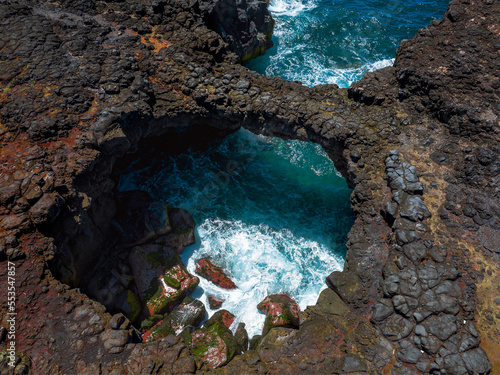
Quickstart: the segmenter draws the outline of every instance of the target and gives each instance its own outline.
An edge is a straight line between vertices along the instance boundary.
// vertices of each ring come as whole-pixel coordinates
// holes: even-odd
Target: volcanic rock
[[[220,267],[216,266],[207,258],[202,258],[196,262],[196,273],[201,276],[224,289],[235,289],[237,288],[233,281],[228,277]]]
[[[195,237],[194,233],[195,227],[195,223],[190,214],[185,210],[176,208],[168,209],[169,222],[172,228],[172,232],[158,239],[156,242],[161,243],[174,249],[179,254],[183,253],[184,248],[195,243]]]
[[[500,162],[498,24],[500,9],[495,1],[452,0],[443,18],[432,22],[398,47],[394,66],[367,74],[348,91],[331,84],[308,87],[275,77],[263,77],[235,63],[248,55],[245,44],[261,51],[270,38],[264,3],[167,1],[40,1],[13,0],[0,3],[0,263],[0,284],[8,285],[7,261],[16,264],[16,300],[16,344],[18,373],[147,373],[156,368],[164,372],[207,370],[208,365],[196,366],[202,357],[227,373],[431,373],[499,373],[497,323],[500,305],[494,302],[500,278],[497,245],[500,231],[499,180]],[[162,140],[166,149],[179,150],[172,140],[175,133],[191,134],[189,145],[202,137],[208,143],[243,127],[257,134],[310,141],[321,145],[353,191],[350,202],[357,219],[348,237],[344,271],[328,276],[327,283],[349,310],[345,316],[308,308],[298,330],[278,327],[266,334],[256,349],[228,361],[239,349],[235,339],[220,322],[217,330],[198,330],[199,341],[170,335],[154,342],[131,345],[122,333],[107,333],[103,342],[99,336],[104,332],[123,332],[109,327],[110,310],[81,292],[103,257],[119,261],[104,270],[100,285],[114,297],[129,290],[142,298],[149,285],[136,285],[140,279],[125,274],[130,248],[109,246],[111,239],[127,239],[128,232],[118,237],[114,221],[122,203],[115,188],[119,176],[130,164],[132,155],[145,151],[149,139]],[[323,310],[340,306],[334,294],[322,294]],[[171,274],[167,280],[173,290],[180,281]],[[383,299],[386,308],[391,301],[395,313],[376,306]],[[7,315],[6,293],[0,304],[3,316]],[[161,267],[151,278],[157,280],[168,271]],[[368,320],[380,308],[380,319]],[[174,266],[188,280],[195,279]]]
[[[219,310],[211,316],[205,324],[206,327],[208,327],[214,324],[214,323],[218,323],[223,326],[229,329],[234,321],[235,317],[233,314],[226,310]]]
[[[171,249],[158,244],[148,244],[140,246],[136,246],[130,256],[129,260],[137,287],[138,293],[145,306],[145,315],[163,314],[170,312],[188,295],[194,290],[199,283],[199,279],[189,274],[177,254]]]
[[[240,345],[235,337],[229,328],[234,318],[231,314],[224,310],[220,310],[206,322],[204,328],[196,330],[191,334],[185,333],[183,337],[190,347],[194,355],[196,356],[207,365],[209,369],[215,369],[225,364],[240,352]]]
[[[298,328],[300,323],[299,314],[299,306],[294,300],[287,296],[282,294],[278,294],[274,295],[270,295],[257,305],[258,310],[267,315],[266,316],[263,331],[263,336],[267,334],[273,327]]]
[[[235,337],[237,341],[240,351],[245,351],[248,349],[249,341],[248,334],[245,328],[245,323],[239,323],[235,334]]]
[[[177,335],[186,328],[194,329],[200,326],[204,319],[206,315],[206,311],[205,307],[202,302],[195,299],[191,297],[187,296],[177,308],[167,316],[170,321],[170,325],[174,330]]]
[[[213,309],[217,309],[221,307],[224,301],[225,300],[212,296],[208,296],[208,300],[210,308]]]
[[[132,191],[120,192],[117,197],[119,203],[114,226],[119,232],[118,236],[121,243],[128,244],[141,244],[152,240],[171,231],[171,227],[167,213],[167,206],[160,202],[154,202],[151,196],[145,191],[134,190]]]

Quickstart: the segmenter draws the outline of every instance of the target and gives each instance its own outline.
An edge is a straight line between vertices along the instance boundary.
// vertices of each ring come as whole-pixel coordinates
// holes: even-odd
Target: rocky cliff
[[[452,0],[445,15],[400,45],[394,66],[369,74],[346,90],[330,84],[310,88],[277,78],[264,78],[238,64],[269,45],[272,22],[262,2],[140,1],[18,1],[0,2],[0,206],[0,284],[9,285],[9,262],[15,263],[16,307],[16,373],[51,374],[193,373],[207,370],[181,337],[171,336],[149,343],[138,343],[129,321],[109,314],[103,306],[80,292],[81,282],[101,256],[120,205],[112,177],[129,154],[140,151],[144,139],[155,137],[166,142],[182,128],[214,138],[243,127],[257,133],[320,143],[353,189],[351,202],[357,218],[348,238],[345,270],[330,275],[316,305],[301,312],[299,329],[273,328],[258,344],[215,371],[223,373],[303,373],[484,374],[500,372],[500,303],[497,290],[500,280],[500,190],[499,170],[500,4],[495,0]],[[13,373],[7,356],[8,294],[2,292],[1,373]],[[122,344],[119,354],[108,350]],[[238,14],[237,28],[229,21]]]

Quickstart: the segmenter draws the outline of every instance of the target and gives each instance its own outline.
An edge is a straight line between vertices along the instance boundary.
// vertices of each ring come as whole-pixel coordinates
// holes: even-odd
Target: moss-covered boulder
[[[194,290],[199,283],[199,278],[188,273],[186,268],[174,250],[163,245],[157,244],[145,244],[134,248],[129,258],[130,263],[139,295],[145,307],[143,311],[145,316],[169,313],[188,295]]]
[[[202,302],[191,297],[187,296],[178,307],[169,314],[162,315],[156,314],[144,319],[141,324],[141,328],[143,333],[143,341],[148,342],[159,339],[171,334],[179,334],[185,330],[189,332],[201,325],[206,315],[206,309]]]
[[[149,342],[157,340],[172,334],[175,334],[175,330],[172,328],[171,324],[170,319],[166,318],[167,319],[163,319],[150,328],[144,331],[142,337],[143,342]]]
[[[195,330],[192,334],[188,334],[184,330],[183,335],[185,341],[189,346],[193,354],[199,358],[210,369],[215,369],[229,362],[234,356],[240,352],[240,348],[237,340],[227,326],[218,321],[208,322],[205,327],[201,329]]]
[[[249,349],[252,350],[256,350],[256,349],[262,340],[262,335],[254,335],[249,341]]]
[[[141,315],[142,307],[140,300],[134,290],[130,289],[125,289],[118,297],[116,301],[116,310],[120,311],[126,315],[133,323],[137,322]]]
[[[235,320],[235,316],[233,314],[226,310],[220,310],[216,312],[215,312],[205,324],[206,327],[210,326],[217,322],[229,329],[234,321]]]
[[[265,324],[263,330],[263,335],[267,334],[269,330],[275,327],[298,328],[300,323],[299,314],[300,309],[297,303],[289,297],[283,294],[275,294],[267,297],[257,305],[258,310],[266,314]]]
[[[228,277],[220,267],[216,266],[207,258],[202,258],[196,262],[196,273],[222,288],[225,289],[235,289],[237,288],[233,281]]]
[[[146,318],[141,322],[140,326],[141,330],[143,333],[150,329],[151,328],[164,319],[164,316],[160,314],[156,314]]]

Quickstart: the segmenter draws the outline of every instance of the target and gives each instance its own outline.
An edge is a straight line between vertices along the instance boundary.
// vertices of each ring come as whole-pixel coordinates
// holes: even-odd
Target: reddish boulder
[[[196,273],[222,288],[227,289],[235,289],[237,288],[233,281],[226,275],[220,267],[216,266],[207,258],[202,258],[196,262]]]
[[[210,308],[214,310],[220,308],[224,301],[224,300],[213,296],[209,296],[208,299],[209,304]]]
[[[237,354],[241,351],[240,346],[236,338],[232,333],[229,327],[234,320],[234,315],[225,310],[220,310],[213,315],[205,324],[204,328],[196,330],[191,334],[187,331],[183,331],[182,335],[185,341],[189,346],[193,354],[199,358],[210,369],[215,369],[227,363]]]
[[[298,328],[300,320],[299,317],[299,306],[293,299],[283,294],[278,294],[274,295],[270,295],[257,305],[258,310],[266,314],[265,322],[262,335],[266,335],[269,331],[269,330],[275,327]]]
[[[212,325],[217,322],[229,329],[231,325],[234,321],[235,317],[233,314],[226,310],[220,310],[218,311],[212,315],[205,324],[206,328]]]

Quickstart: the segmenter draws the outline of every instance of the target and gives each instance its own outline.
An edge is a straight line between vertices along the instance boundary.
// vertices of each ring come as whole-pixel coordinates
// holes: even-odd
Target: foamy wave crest
[[[296,16],[305,11],[311,10],[317,6],[313,0],[271,0],[269,4],[269,9],[272,14],[276,16],[288,16],[292,17]]]
[[[248,224],[241,221],[223,220],[219,218],[206,219],[198,228],[198,238],[203,238],[203,243],[186,250],[181,256],[190,273],[195,273],[195,262],[202,257],[210,257],[214,263],[222,267],[239,288],[235,290],[224,290],[201,277],[199,288],[193,296],[200,299],[206,306],[210,316],[216,311],[209,308],[207,296],[212,295],[226,300],[221,307],[235,314],[237,322],[245,322],[249,337],[262,332],[265,316],[257,311],[256,307],[268,294],[286,293],[296,300],[301,309],[314,304],[320,291],[325,288],[324,278],[335,270],[342,270],[343,260],[324,245],[312,240],[296,236],[288,229],[275,229],[263,224],[257,225]]]
[[[356,68],[333,68],[326,66],[326,62],[320,61],[313,56],[302,56],[301,60],[294,57],[303,52],[299,46],[293,49],[280,51],[277,55],[270,58],[271,62],[266,71],[266,75],[271,76],[281,75],[289,80],[296,81],[300,81],[305,85],[310,87],[321,84],[336,84],[341,87],[347,88],[354,82],[358,81],[364,73],[374,71],[394,64],[394,59],[385,59],[371,63],[368,63]],[[287,61],[287,67],[283,68],[283,61]]]

